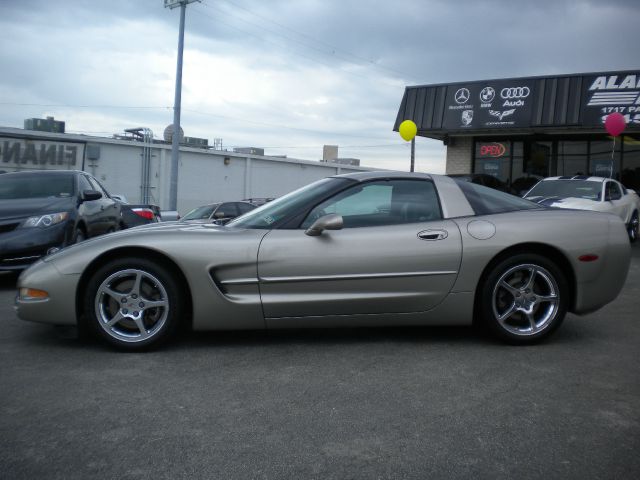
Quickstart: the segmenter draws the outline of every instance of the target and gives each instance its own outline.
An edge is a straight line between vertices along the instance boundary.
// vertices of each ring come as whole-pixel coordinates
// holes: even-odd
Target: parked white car
[[[600,211],[613,213],[617,215],[625,222],[631,242],[633,242],[638,238],[639,224],[640,198],[634,190],[628,189],[618,181],[608,178],[588,176],[562,176],[546,178],[537,183],[530,191],[525,194],[524,198],[546,206],[559,208]]]

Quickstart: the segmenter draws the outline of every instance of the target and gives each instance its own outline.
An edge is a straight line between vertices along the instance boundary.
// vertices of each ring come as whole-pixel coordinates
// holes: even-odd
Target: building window
[[[623,159],[623,166],[621,176],[621,182],[627,187],[640,192],[640,136],[624,136],[622,141]]]
[[[479,141],[475,143],[475,150],[474,173],[494,177],[504,184],[508,184],[510,179],[512,143],[509,139],[504,141]]]
[[[521,195],[540,179],[549,176],[591,175],[618,179],[627,187],[640,191],[640,136],[625,135],[616,139],[615,143],[609,138],[601,136],[591,139],[567,139],[551,140],[532,137],[524,140],[499,140],[479,139],[475,140],[473,173],[491,176],[498,180],[513,193]]]

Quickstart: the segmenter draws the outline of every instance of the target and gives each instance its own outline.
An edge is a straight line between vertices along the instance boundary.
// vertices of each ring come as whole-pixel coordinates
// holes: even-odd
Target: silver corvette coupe
[[[580,314],[591,312],[614,300],[625,282],[630,262],[630,246],[624,223],[615,215],[597,212],[550,209],[508,194],[444,176],[393,172],[368,172],[325,178],[255,209],[224,226],[175,222],[143,226],[82,242],[50,255],[23,272],[18,281],[17,315],[25,320],[86,328],[120,349],[137,350],[154,347],[174,336],[181,325],[198,330],[224,330],[355,326],[426,325],[462,325],[480,322],[503,340],[517,344],[533,343],[546,337],[558,327],[568,311]]]

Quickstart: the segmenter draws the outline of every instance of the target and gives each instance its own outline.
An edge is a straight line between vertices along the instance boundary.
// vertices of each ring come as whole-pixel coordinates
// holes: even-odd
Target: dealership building
[[[395,125],[395,131],[403,120],[412,120],[417,124],[419,136],[441,140],[447,146],[446,174],[481,174],[519,193],[541,177],[584,174],[618,178],[628,187],[640,191],[640,70],[631,71],[601,72],[554,76],[499,79],[406,87]],[[613,111],[622,114],[626,121],[625,132],[614,140],[606,131],[603,121]]]
[[[169,208],[171,168],[171,141],[154,139],[150,130],[142,128],[129,129],[128,133],[110,138],[64,133],[64,124],[50,118],[45,120],[35,119],[25,121],[25,129],[0,127],[0,172],[42,169],[67,169],[82,170],[94,175],[110,193],[124,195],[130,203],[150,203],[158,205],[164,210]],[[353,164],[355,160],[329,157],[320,162],[264,155],[263,149],[243,148],[232,151],[215,148],[181,145],[178,181],[178,211],[182,214],[197,206],[215,202],[277,197],[316,180],[332,175],[370,170]],[[39,121],[48,131],[35,130]]]

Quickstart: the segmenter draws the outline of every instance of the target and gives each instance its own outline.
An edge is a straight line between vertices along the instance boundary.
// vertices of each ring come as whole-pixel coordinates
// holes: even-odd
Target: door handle
[[[445,230],[425,230],[418,233],[417,235],[419,239],[428,241],[441,240],[448,238],[448,232]]]

